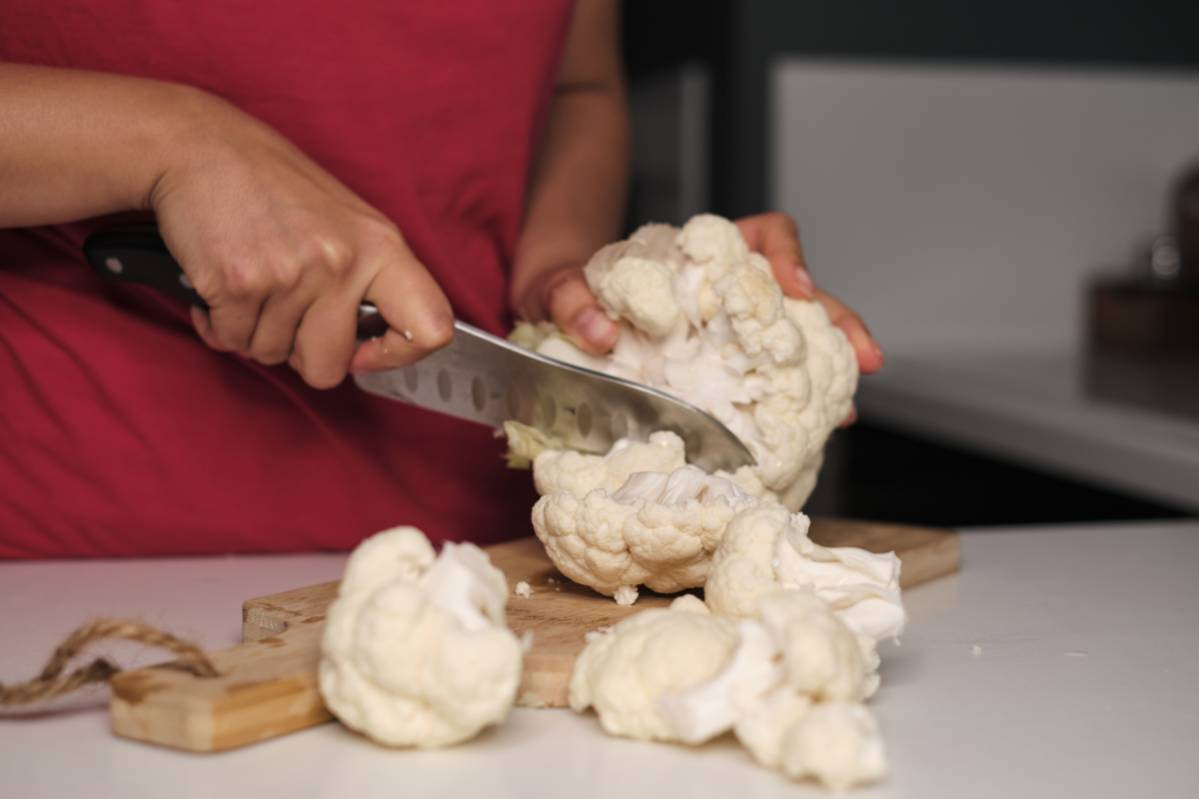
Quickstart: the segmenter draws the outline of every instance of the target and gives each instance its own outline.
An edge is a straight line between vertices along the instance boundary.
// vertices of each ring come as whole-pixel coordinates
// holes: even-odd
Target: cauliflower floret
[[[886,767],[874,720],[860,704],[878,682],[862,658],[854,636],[815,595],[805,592],[778,590],[760,599],[760,618],[736,622],[707,614],[698,600],[689,596],[676,600],[669,610],[653,609],[626,619],[605,634],[590,638],[572,673],[570,706],[580,712],[593,705],[606,732],[629,737],[699,744],[732,730],[760,763],[798,778],[811,776],[837,789],[879,778]]]
[[[711,214],[700,214],[690,218],[679,233],[677,243],[679,248],[693,262],[718,268],[723,264],[743,262],[748,259],[750,251],[736,226],[724,218]]]
[[[473,545],[447,543],[438,557],[422,532],[412,527],[399,527],[368,538],[352,553],[335,602],[329,608],[321,649],[319,688],[326,705],[343,723],[381,743],[394,746],[439,747],[466,741],[486,726],[503,720],[512,706],[521,675],[522,646],[503,621],[508,586],[501,572],[491,565],[485,553]]]
[[[885,775],[887,768],[885,752],[877,723],[868,708],[860,704],[838,700],[817,703],[784,687],[775,690],[736,723],[735,734],[757,762],[768,768],[780,770],[792,779],[813,778],[835,791],[843,791],[855,786],[875,782]]]
[[[659,701],[659,709],[680,742],[698,744],[711,739],[733,728],[739,717],[753,710],[762,701],[761,696],[782,681],[783,672],[777,643],[762,624],[752,621],[737,622],[737,644],[722,668],[708,679],[686,690],[663,696]]]
[[[781,766],[784,773],[792,779],[814,778],[834,791],[844,791],[857,785],[875,782],[885,774],[887,769],[885,753],[877,722],[865,706],[845,702],[831,702],[814,705],[810,711],[790,727],[781,745]]]
[[[769,355],[770,361],[777,365],[794,364],[804,356],[804,342],[799,330],[784,314],[783,295],[770,273],[749,263],[735,265],[716,281],[714,286],[736,338],[745,354],[749,356]]]
[[[714,613],[734,617],[751,617],[757,613],[759,597],[778,588],[810,590],[830,605],[844,624],[872,642],[900,635],[906,618],[899,589],[900,561],[893,553],[877,554],[853,547],[828,548],[818,545],[808,537],[809,520],[804,514],[793,514],[779,505],[763,504],[738,514],[730,523],[714,556],[705,589],[706,601]]]
[[[604,730],[611,734],[646,740],[680,741],[678,731],[660,712],[659,700],[665,695],[686,690],[708,680],[721,670],[738,643],[734,622],[695,611],[694,603],[677,601],[668,609],[656,608],[640,612],[624,620],[605,633],[593,636],[575,662],[569,687],[569,701],[572,709],[580,713],[593,706]]]
[[[818,700],[864,701],[875,693],[879,684],[877,669],[879,662],[870,643],[866,643],[833,612],[827,604],[808,591],[777,590],[761,597],[758,602],[759,621],[770,633],[781,651],[785,682],[797,692]]]
[[[589,455],[570,450],[543,450],[534,459],[534,485],[542,496],[567,492],[581,498],[596,488],[614,493],[634,472],[668,472],[686,465],[683,440],[673,433],[663,431],[651,434],[648,442],[638,442],[627,439],[617,441],[606,455]]]
[[[781,771],[783,746],[787,733],[808,713],[814,703],[812,698],[797,692],[789,686],[777,683],[755,697],[756,701],[747,702],[735,719],[733,727],[736,738],[761,766]]]
[[[585,274],[597,297],[613,319],[626,318],[636,327],[655,337],[665,337],[679,322],[681,311],[673,284],[675,273],[669,264],[653,257],[663,255],[641,239],[633,239],[606,246],[596,253],[586,265]]]
[[[567,577],[629,605],[636,599],[636,587],[643,584],[656,591],[671,592],[702,585],[707,576],[710,559],[733,515],[755,501],[727,478],[707,475],[702,470],[682,463],[682,442],[672,433],[655,433],[649,444],[617,444],[608,456],[587,456],[569,452],[544,453],[535,460],[535,478],[539,488],[552,487],[532,508],[533,528],[554,564]],[[667,466],[641,470],[653,458],[665,459]],[[561,471],[572,466],[574,473]]]
[[[811,701],[843,700],[857,703],[871,696],[878,687],[877,660],[865,658],[856,636],[840,622],[823,602],[808,592],[778,590],[760,598],[759,618],[737,622],[738,645],[719,674],[689,690],[662,698],[662,712],[676,730],[679,741],[699,743],[736,726],[741,718],[755,719],[762,703],[776,700],[778,688]],[[765,732],[751,730],[751,737],[762,738]]]
[[[740,469],[734,479],[797,510],[812,491],[829,433],[849,414],[858,376],[856,357],[844,334],[831,324],[820,303],[784,298],[764,257],[751,252],[734,224],[715,215],[698,215],[680,229],[662,225],[646,225],[627,240],[600,249],[584,269],[588,283],[609,315],[620,322],[620,335],[610,356],[589,356],[549,328],[520,325],[512,338],[546,355],[655,387],[706,409],[748,445],[758,465]]]

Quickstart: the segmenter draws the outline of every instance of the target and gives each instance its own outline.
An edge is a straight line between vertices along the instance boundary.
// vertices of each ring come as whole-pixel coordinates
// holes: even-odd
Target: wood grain
[[[325,611],[336,595],[336,581],[245,601],[243,608],[243,645],[209,654],[222,676],[203,679],[165,665],[121,673],[114,678],[111,710],[114,732],[123,736],[192,751],[219,751],[259,741],[317,724],[330,718],[318,695],[316,672]],[[493,563],[507,575],[510,589],[523,580],[533,588],[532,597],[510,597],[507,616],[509,624],[518,635],[531,630],[534,644],[526,654],[518,704],[541,707],[565,707],[570,670],[588,631],[611,625],[635,612],[668,604],[671,598],[644,592],[636,605],[627,608],[559,576],[535,538],[525,538],[487,548]],[[812,539],[829,546],[859,546],[876,552],[895,551],[903,562],[901,584],[906,588],[958,570],[959,544],[958,534],[943,530],[857,521],[818,519],[813,522]]]

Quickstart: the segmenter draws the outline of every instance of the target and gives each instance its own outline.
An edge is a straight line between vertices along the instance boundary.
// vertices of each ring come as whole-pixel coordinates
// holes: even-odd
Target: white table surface
[[[882,690],[873,702],[887,741],[892,772],[885,784],[853,794],[861,797],[1199,796],[1199,522],[966,531],[963,573],[912,590],[905,596],[912,620],[901,647],[885,646]],[[816,796],[825,794],[756,767],[734,743],[724,740],[696,749],[614,739],[601,734],[594,718],[560,710],[516,710],[505,725],[462,747],[437,752],[387,751],[332,723],[229,753],[197,756],[119,739],[110,734],[105,708],[95,696],[71,709],[24,718],[0,718],[0,795],[7,797],[232,797],[563,796],[579,797]],[[94,614],[132,614],[218,647],[237,642],[241,599],[339,576],[341,555],[0,564],[0,678],[12,680],[32,673],[59,638],[81,620]]]
[[[903,355],[890,358],[884,370],[863,380],[856,400],[864,419],[1120,490],[1185,509],[1199,510],[1199,424],[1194,418],[1155,412],[1130,404],[1106,401],[1089,396],[1084,389],[1079,356],[1069,353],[966,353],[947,355]]]

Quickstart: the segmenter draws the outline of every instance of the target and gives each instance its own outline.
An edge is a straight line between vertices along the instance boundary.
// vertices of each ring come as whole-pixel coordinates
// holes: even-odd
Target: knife
[[[724,424],[700,408],[658,390],[529,351],[459,320],[455,322],[452,342],[415,363],[387,371],[354,375],[356,385],[368,392],[497,429],[508,419],[528,425],[567,447],[587,453],[606,453],[619,438],[646,440],[651,432],[670,429],[684,440],[689,461],[708,471],[729,470],[756,463],[751,452]],[[153,226],[115,229],[92,234],[83,245],[87,262],[104,278],[147,285],[207,310],[207,305],[192,286]],[[388,326],[374,305],[365,302],[359,308],[358,335],[361,340],[381,335]]]

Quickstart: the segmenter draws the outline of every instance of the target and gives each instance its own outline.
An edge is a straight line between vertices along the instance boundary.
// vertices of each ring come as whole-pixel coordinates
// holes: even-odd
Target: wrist
[[[156,121],[149,132],[148,152],[144,156],[146,169],[138,183],[135,199],[136,207],[155,211],[169,184],[181,174],[194,168],[213,163],[213,147],[222,137],[219,131],[231,116],[240,114],[230,103],[215,95],[191,86],[164,83],[157,86],[158,95],[150,100],[160,112],[149,116]]]

